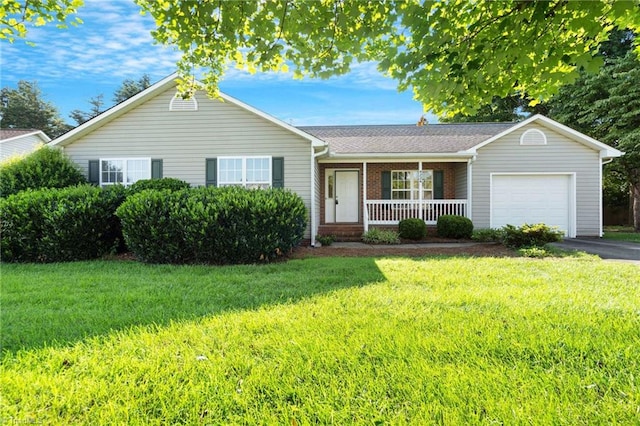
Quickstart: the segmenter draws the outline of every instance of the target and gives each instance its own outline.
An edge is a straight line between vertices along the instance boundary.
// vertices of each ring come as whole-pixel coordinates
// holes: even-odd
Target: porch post
[[[362,187],[363,195],[362,193],[363,207],[363,212],[362,214],[363,218],[364,232],[368,232],[368,221],[369,223],[367,204],[367,162],[363,161],[362,167],[363,171],[363,178],[362,176],[363,182]]]
[[[423,193],[422,166],[422,161],[421,159],[418,163],[418,172],[419,194],[419,202],[418,206],[419,210],[419,218],[424,221],[423,197]]]

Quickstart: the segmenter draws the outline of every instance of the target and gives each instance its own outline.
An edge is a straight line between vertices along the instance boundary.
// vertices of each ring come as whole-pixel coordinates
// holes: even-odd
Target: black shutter
[[[100,167],[99,160],[89,160],[88,163],[88,182],[94,185],[99,185],[100,181]]]
[[[206,186],[217,186],[217,158],[207,158],[206,161]]]
[[[382,199],[388,200],[391,199],[391,172],[389,171],[384,171],[381,173],[382,191]]]
[[[284,188],[284,157],[272,157],[272,188]]]
[[[444,174],[442,170],[436,170],[433,174],[433,186],[434,194],[433,192],[434,199],[444,199]]]
[[[151,179],[161,179],[163,176],[163,160],[161,159],[152,159],[151,162]]]

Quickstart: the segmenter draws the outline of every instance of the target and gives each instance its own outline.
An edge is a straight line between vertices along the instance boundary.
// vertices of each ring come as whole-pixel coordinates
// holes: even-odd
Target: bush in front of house
[[[235,187],[213,188],[200,187],[176,191],[143,191],[128,198],[118,209],[117,214],[121,221],[127,247],[141,260],[148,263],[197,263],[230,264],[267,262],[287,254],[303,239],[307,214],[302,198],[292,192],[280,189],[250,190]]]
[[[482,242],[495,242],[502,243],[504,236],[504,231],[501,229],[486,228],[484,229],[478,229],[473,231],[471,238],[473,241]]]
[[[398,232],[391,230],[387,230],[375,228],[372,228],[363,234],[362,239],[364,243],[369,244],[388,244],[386,245],[400,244],[400,238]]]
[[[153,179],[147,179],[139,180],[132,184],[129,188],[130,193],[133,194],[149,189],[154,190],[162,190],[177,191],[190,188],[190,184],[182,180],[175,178],[165,177],[167,178]]]
[[[427,236],[427,228],[425,223],[422,219],[416,218],[409,218],[400,221],[398,229],[400,238],[408,239],[413,240],[420,240]]]
[[[93,259],[116,250],[121,238],[114,217],[115,209],[124,198],[124,189],[114,189],[107,191],[88,185],[56,189],[25,190],[0,200],[0,231],[2,235],[0,242],[1,261],[14,262],[54,262]]]
[[[60,188],[86,183],[86,179],[76,164],[71,161],[61,150],[45,146],[18,160],[0,165],[0,197],[6,197],[27,189]]]
[[[549,243],[561,241],[565,234],[556,227],[551,227],[543,223],[537,224],[525,224],[519,227],[511,225],[507,225],[502,228],[503,234],[503,244],[508,247],[518,249],[536,247],[543,247]]]
[[[441,215],[437,221],[437,235],[443,238],[464,239],[471,239],[473,232],[473,222],[468,218],[463,216],[453,215]]]

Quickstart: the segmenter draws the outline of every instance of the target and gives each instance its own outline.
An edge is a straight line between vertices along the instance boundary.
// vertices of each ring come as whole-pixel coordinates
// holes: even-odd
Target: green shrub
[[[306,209],[300,197],[292,192],[278,189],[260,190],[248,190],[236,187],[214,188],[201,187],[172,192],[167,190],[161,191],[143,191],[128,198],[118,209],[117,214],[121,221],[127,246],[140,260],[150,263],[203,263],[228,264],[266,262],[288,254],[302,240],[306,226]]]
[[[317,235],[316,237],[316,241],[321,242],[319,243],[323,246],[329,246],[335,241],[335,237],[332,235]]]
[[[86,183],[86,179],[75,163],[74,163],[60,150],[45,146],[17,161],[0,165],[0,197],[5,197],[27,189],[60,188]]]
[[[493,229],[488,228],[482,229],[474,230],[471,237],[472,240],[480,242],[502,242],[504,237],[504,231],[501,229]]]
[[[362,239],[364,243],[371,244],[387,244],[391,245],[400,243],[400,238],[398,232],[391,230],[384,230],[376,228],[372,228],[363,234]]]
[[[150,189],[155,190],[162,190],[177,191],[190,188],[190,184],[186,182],[175,178],[170,178],[166,178],[156,179],[147,179],[139,180],[132,184],[129,188],[131,194],[137,193],[146,190]]]
[[[439,237],[446,238],[460,239],[464,238],[468,239],[472,237],[473,231],[473,225],[471,220],[467,217],[454,215],[443,215],[438,218],[437,225],[437,234]]]
[[[555,227],[550,227],[542,223],[537,224],[525,224],[519,228],[512,225],[507,225],[501,229],[504,231],[503,244],[508,247],[517,249],[535,247],[542,247],[546,244],[562,240],[564,233]]]
[[[399,237],[412,240],[419,240],[424,238],[427,234],[427,228],[425,223],[422,219],[416,218],[410,218],[399,221]]]
[[[114,221],[114,210],[124,197],[122,191],[117,189],[106,191],[92,186],[84,185],[75,187],[56,189],[26,190],[0,200],[0,229],[2,236],[0,247],[2,260],[10,262],[50,262],[92,259],[115,250],[119,243],[120,234]]]

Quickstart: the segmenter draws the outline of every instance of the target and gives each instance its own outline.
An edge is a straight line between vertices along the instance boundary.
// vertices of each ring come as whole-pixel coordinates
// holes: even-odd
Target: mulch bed
[[[372,256],[377,257],[390,256],[418,257],[444,255],[455,256],[502,257],[515,257],[516,253],[500,244],[494,243],[488,244],[484,243],[471,246],[462,245],[459,247],[437,247],[432,246],[418,247],[402,247],[390,245],[386,246],[379,246],[374,248],[366,247],[358,247],[351,248],[328,246],[317,247],[303,246],[295,248],[293,252],[288,258],[301,259],[313,257],[327,257],[331,256],[344,257],[359,257]]]

